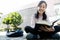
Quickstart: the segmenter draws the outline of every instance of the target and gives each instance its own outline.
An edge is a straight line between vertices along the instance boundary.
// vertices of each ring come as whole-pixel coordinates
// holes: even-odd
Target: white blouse
[[[36,20],[35,15],[33,15],[31,21],[31,27],[34,28],[35,27],[35,23],[42,24],[52,25],[48,18],[47,16],[47,20],[42,20],[42,16],[39,16],[38,20],[37,18]]]

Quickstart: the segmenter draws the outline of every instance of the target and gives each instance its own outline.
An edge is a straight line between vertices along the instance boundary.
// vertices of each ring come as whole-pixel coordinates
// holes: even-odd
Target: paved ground
[[[26,37],[27,34],[25,32],[22,34],[25,34],[21,37],[13,37],[15,38],[11,37],[7,37],[6,34],[6,32],[0,32],[0,40],[27,40]]]

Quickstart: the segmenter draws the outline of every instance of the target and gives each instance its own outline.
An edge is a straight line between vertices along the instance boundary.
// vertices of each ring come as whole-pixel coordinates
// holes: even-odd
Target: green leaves
[[[6,24],[10,24],[11,25],[12,24],[16,26],[20,25],[23,21],[21,15],[17,12],[11,12],[11,13],[7,15],[7,17],[3,19],[3,23]]]
[[[13,18],[6,17],[8,18],[4,18],[3,21],[4,24],[10,24],[12,19]]]

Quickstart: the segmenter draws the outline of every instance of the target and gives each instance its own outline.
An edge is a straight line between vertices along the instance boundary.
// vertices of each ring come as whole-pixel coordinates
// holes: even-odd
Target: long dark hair
[[[47,8],[47,3],[44,1],[40,1],[38,5],[38,8],[42,3],[46,3],[45,4]]]
[[[46,20],[47,19],[47,15],[45,13],[44,11],[42,20]],[[38,10],[36,15],[35,13],[35,18],[38,19],[39,17],[39,13]]]
[[[42,20],[46,20],[47,19],[47,15],[45,13],[44,11]],[[47,8],[47,4],[45,1],[40,1],[38,5],[38,7],[43,3],[45,3]],[[36,15],[35,13],[35,18],[38,19],[39,17],[39,13],[38,10]]]

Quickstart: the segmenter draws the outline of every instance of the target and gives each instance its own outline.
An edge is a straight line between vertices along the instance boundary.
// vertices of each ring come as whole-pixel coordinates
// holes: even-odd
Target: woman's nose
[[[42,6],[40,9],[41,10],[43,10]]]

